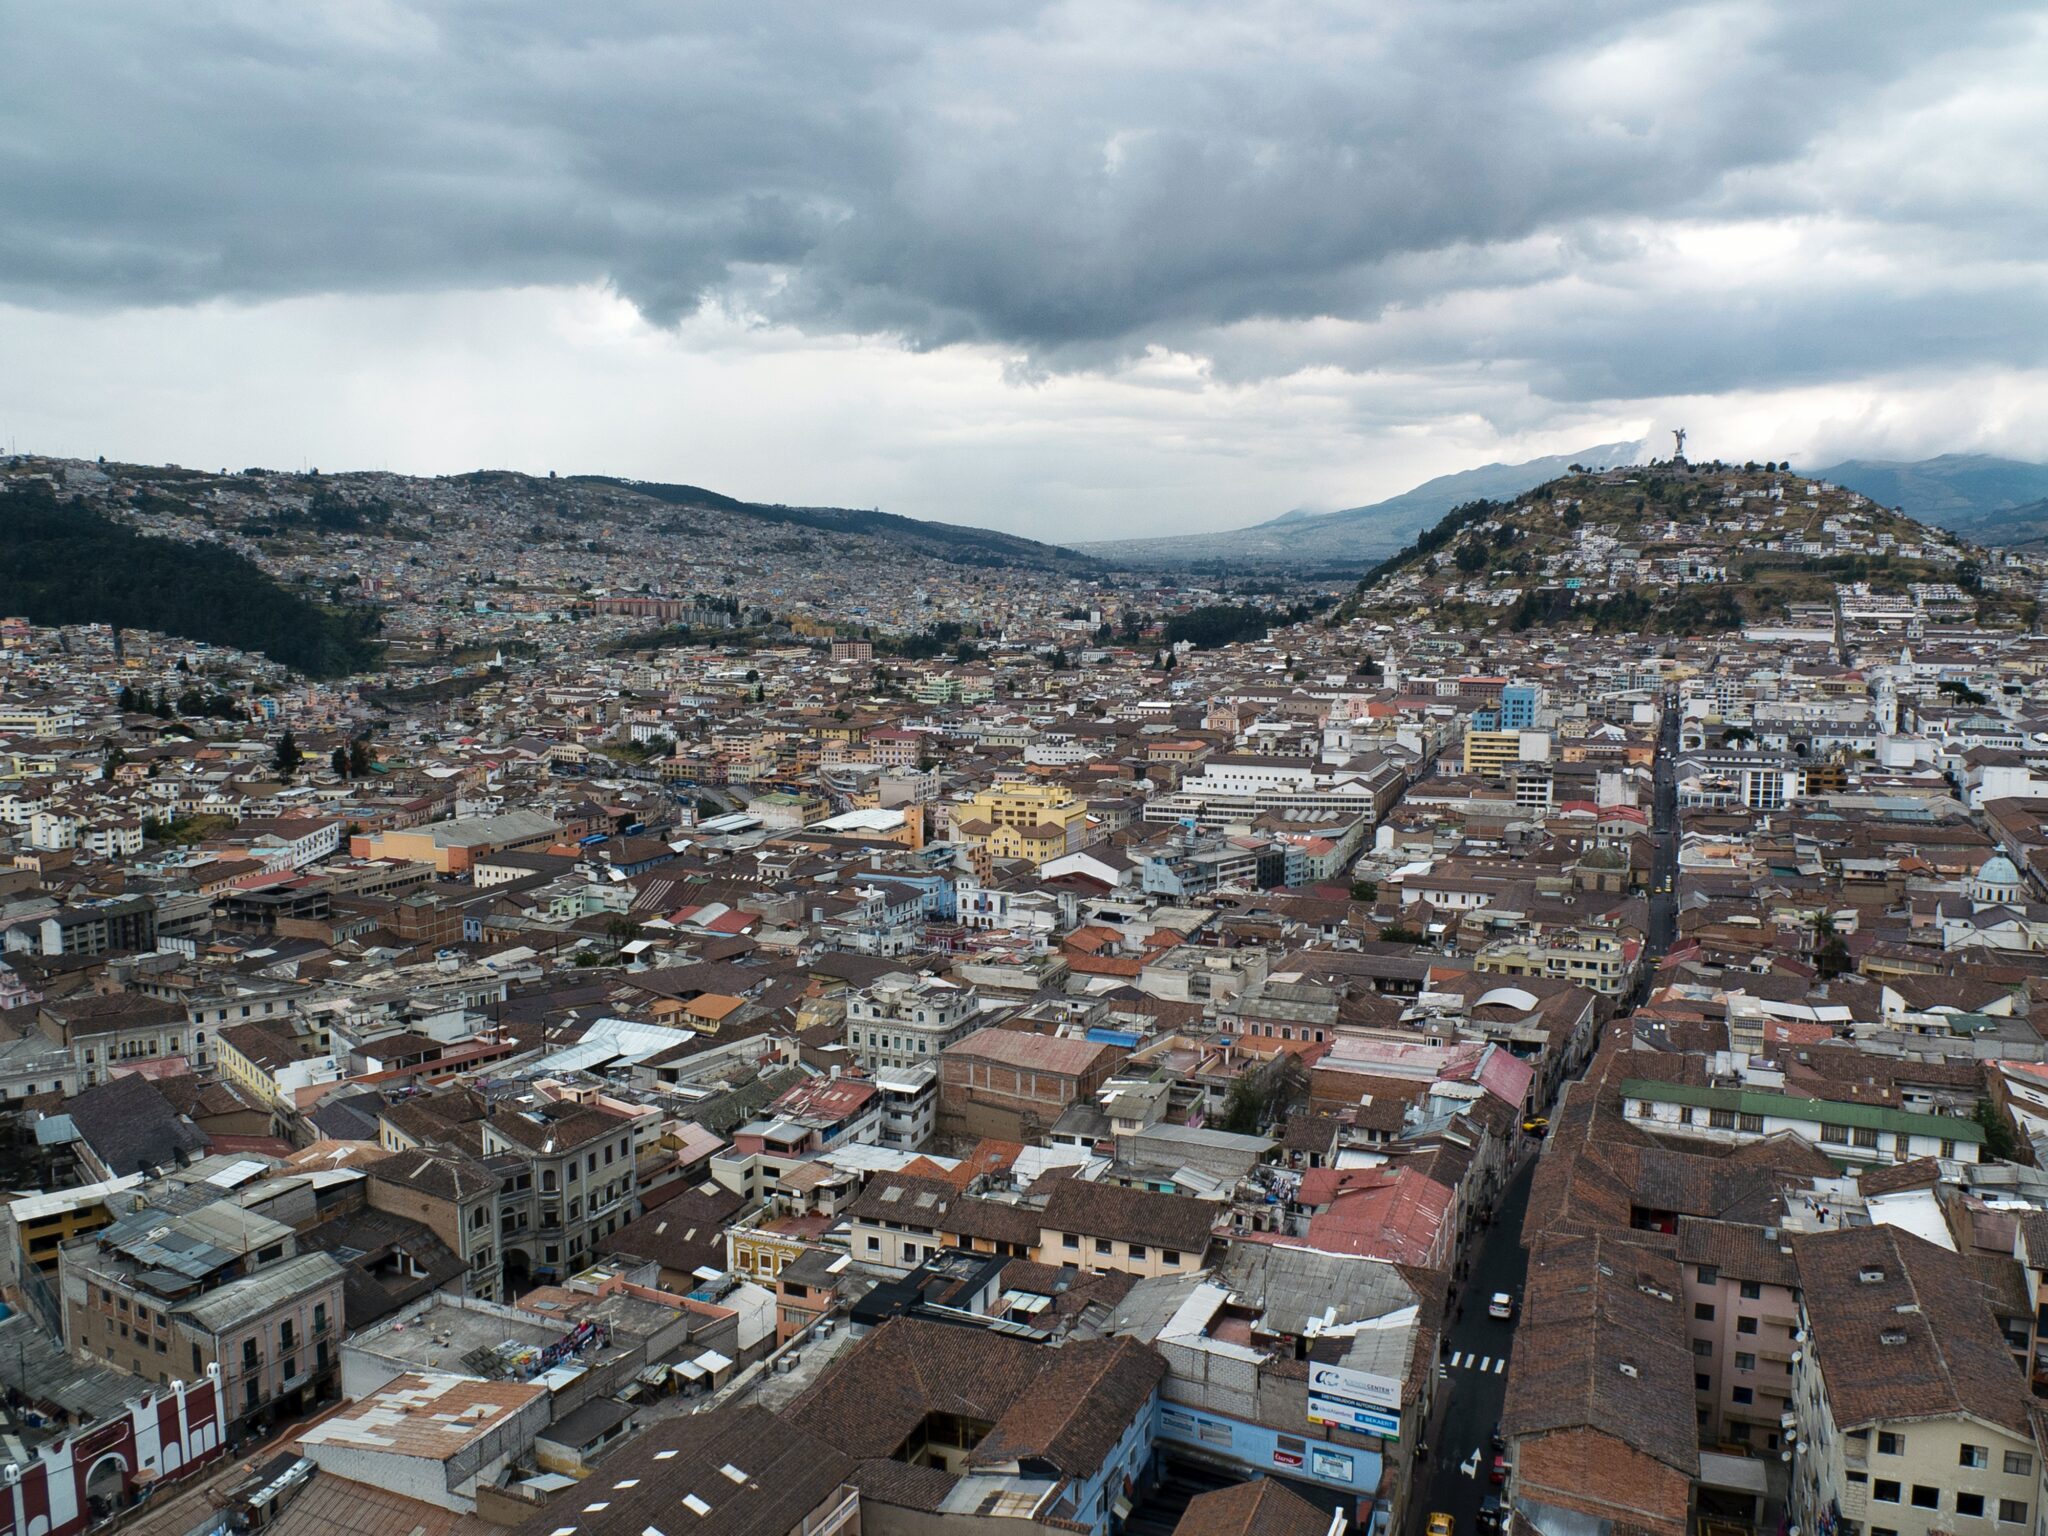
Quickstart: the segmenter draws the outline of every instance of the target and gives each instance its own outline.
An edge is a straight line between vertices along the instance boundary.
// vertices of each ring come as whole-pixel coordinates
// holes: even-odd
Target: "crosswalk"
[[[1481,1374],[1503,1374],[1507,1365],[1507,1357],[1481,1356],[1460,1351],[1452,1354],[1448,1362],[1449,1368],[1468,1369]]]

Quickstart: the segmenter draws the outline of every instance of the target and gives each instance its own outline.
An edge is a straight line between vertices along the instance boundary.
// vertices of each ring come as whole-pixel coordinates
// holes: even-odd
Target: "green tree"
[[[371,772],[374,759],[367,737],[358,736],[348,744],[348,777],[357,778],[366,776]]]
[[[274,749],[272,760],[273,771],[282,779],[289,779],[295,775],[304,757],[291,730],[287,728],[279,739]]]
[[[1973,1117],[1985,1132],[1985,1149],[1994,1159],[2013,1163],[2021,1160],[2021,1148],[2009,1117],[1998,1110],[1988,1098],[1980,1098],[1975,1105]]]
[[[344,747],[338,746],[333,749],[330,760],[331,771],[339,779],[346,780],[350,778],[350,765],[348,752]]]
[[[1352,881],[1350,888],[1350,898],[1354,901],[1369,903],[1377,900],[1378,888],[1376,882],[1364,879]]]

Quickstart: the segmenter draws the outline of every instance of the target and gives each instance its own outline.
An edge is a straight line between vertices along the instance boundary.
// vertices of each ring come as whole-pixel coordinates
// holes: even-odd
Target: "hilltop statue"
[[[1685,441],[1687,434],[1686,429],[1673,429],[1673,434],[1675,441],[1674,462],[1684,462]]]

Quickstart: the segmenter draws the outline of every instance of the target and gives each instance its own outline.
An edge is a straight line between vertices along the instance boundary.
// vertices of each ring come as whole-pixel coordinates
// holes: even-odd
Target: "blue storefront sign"
[[[1397,1413],[1354,1401],[1311,1394],[1308,1400],[1307,1416],[1310,1422],[1334,1426],[1391,1439],[1398,1439],[1400,1435],[1400,1421]]]
[[[1369,1495],[1378,1488],[1382,1472],[1382,1457],[1374,1451],[1288,1434],[1174,1403],[1160,1404],[1158,1440],[1231,1461],[1249,1473],[1272,1472]]]

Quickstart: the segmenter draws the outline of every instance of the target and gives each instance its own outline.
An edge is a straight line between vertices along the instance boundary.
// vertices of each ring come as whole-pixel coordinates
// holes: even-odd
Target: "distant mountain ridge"
[[[1601,467],[1636,462],[1645,454],[1642,442],[1611,443],[1511,464],[1492,463],[1443,475],[1382,501],[1325,513],[1294,510],[1251,527],[1220,533],[1078,545],[1081,552],[1115,561],[1174,563],[1216,559],[1368,562],[1392,553],[1453,508],[1475,500],[1511,497],[1567,473],[1573,464]]]
[[[962,564],[1074,567],[1095,564],[1092,558],[1068,548],[980,527],[918,519],[876,510],[752,503],[700,487],[599,475],[564,476],[566,483],[604,485],[630,491],[670,505],[831,532],[853,534],[906,543],[922,542],[935,547],[927,551],[935,557]]]
[[[1814,477],[1844,486],[1884,505],[1987,545],[2023,543],[2048,538],[2048,465],[1981,454],[1944,454],[1920,461],[1848,460],[1812,472]]]

